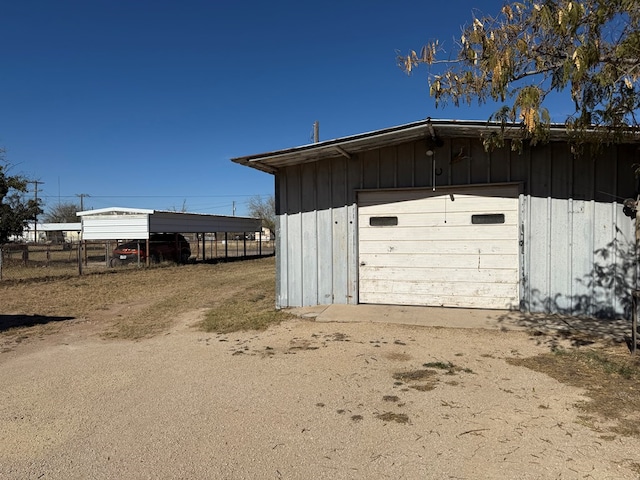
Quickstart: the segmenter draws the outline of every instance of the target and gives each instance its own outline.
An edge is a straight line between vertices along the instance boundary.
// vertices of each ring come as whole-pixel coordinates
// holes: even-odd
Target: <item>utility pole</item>
[[[76,194],[76,196],[80,198],[80,211],[84,211],[84,206],[83,201],[84,197],[90,197],[90,195],[88,194],[83,193],[79,194]]]
[[[31,181],[26,182],[29,183],[33,183],[34,185],[34,195],[36,207],[38,206],[38,185],[40,184],[44,184],[44,182],[37,180],[33,180]],[[34,217],[34,242],[38,244],[37,227],[37,212]]]

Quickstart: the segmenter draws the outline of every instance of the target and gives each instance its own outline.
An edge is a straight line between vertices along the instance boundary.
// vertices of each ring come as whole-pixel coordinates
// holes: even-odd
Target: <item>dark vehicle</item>
[[[149,252],[150,262],[157,263],[164,261],[173,261],[177,263],[187,263],[191,254],[190,245],[183,235],[171,233],[160,233],[156,234],[151,234],[149,240]],[[147,257],[146,246],[146,240],[134,240],[117,246],[114,250],[111,260],[111,266],[115,266],[122,263],[139,262],[146,262]]]

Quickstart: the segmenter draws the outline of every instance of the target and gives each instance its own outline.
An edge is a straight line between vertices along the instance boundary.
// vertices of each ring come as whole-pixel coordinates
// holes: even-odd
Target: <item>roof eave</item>
[[[429,120],[431,119],[399,126],[292,148],[241,157],[231,158],[233,162],[273,174],[283,167],[313,162],[324,159],[343,156],[350,159],[353,154],[383,146],[398,144],[432,136],[432,130],[438,137],[478,138],[482,132],[500,131],[500,124],[479,121]],[[551,140],[566,139],[568,136],[564,125],[552,125],[551,130]],[[510,136],[507,129],[506,136]]]

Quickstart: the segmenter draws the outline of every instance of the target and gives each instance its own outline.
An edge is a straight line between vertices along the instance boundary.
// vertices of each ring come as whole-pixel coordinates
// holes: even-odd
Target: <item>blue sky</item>
[[[314,121],[319,121],[321,141],[421,120],[427,117],[485,120],[493,109],[484,108],[436,109],[428,95],[426,70],[419,70],[409,78],[395,66],[396,50],[406,53],[437,37],[449,46],[476,9],[485,13],[497,13],[504,2],[491,0],[452,0],[448,2],[353,0],[310,2],[299,1],[109,0],[0,0],[0,145],[6,149],[6,160],[13,165],[12,171],[40,181],[39,194],[48,208],[59,203],[80,202],[78,195],[85,194],[84,209],[115,206],[179,210],[230,215],[246,215],[246,201],[252,196],[273,194],[273,176],[231,163],[229,158],[310,144]]]

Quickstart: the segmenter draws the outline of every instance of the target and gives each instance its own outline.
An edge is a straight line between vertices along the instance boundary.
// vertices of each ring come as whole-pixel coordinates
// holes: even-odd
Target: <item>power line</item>
[[[84,197],[90,197],[91,195],[83,193],[79,194],[75,194],[77,195],[75,196],[80,198],[80,211],[84,211],[84,201],[83,203]]]

